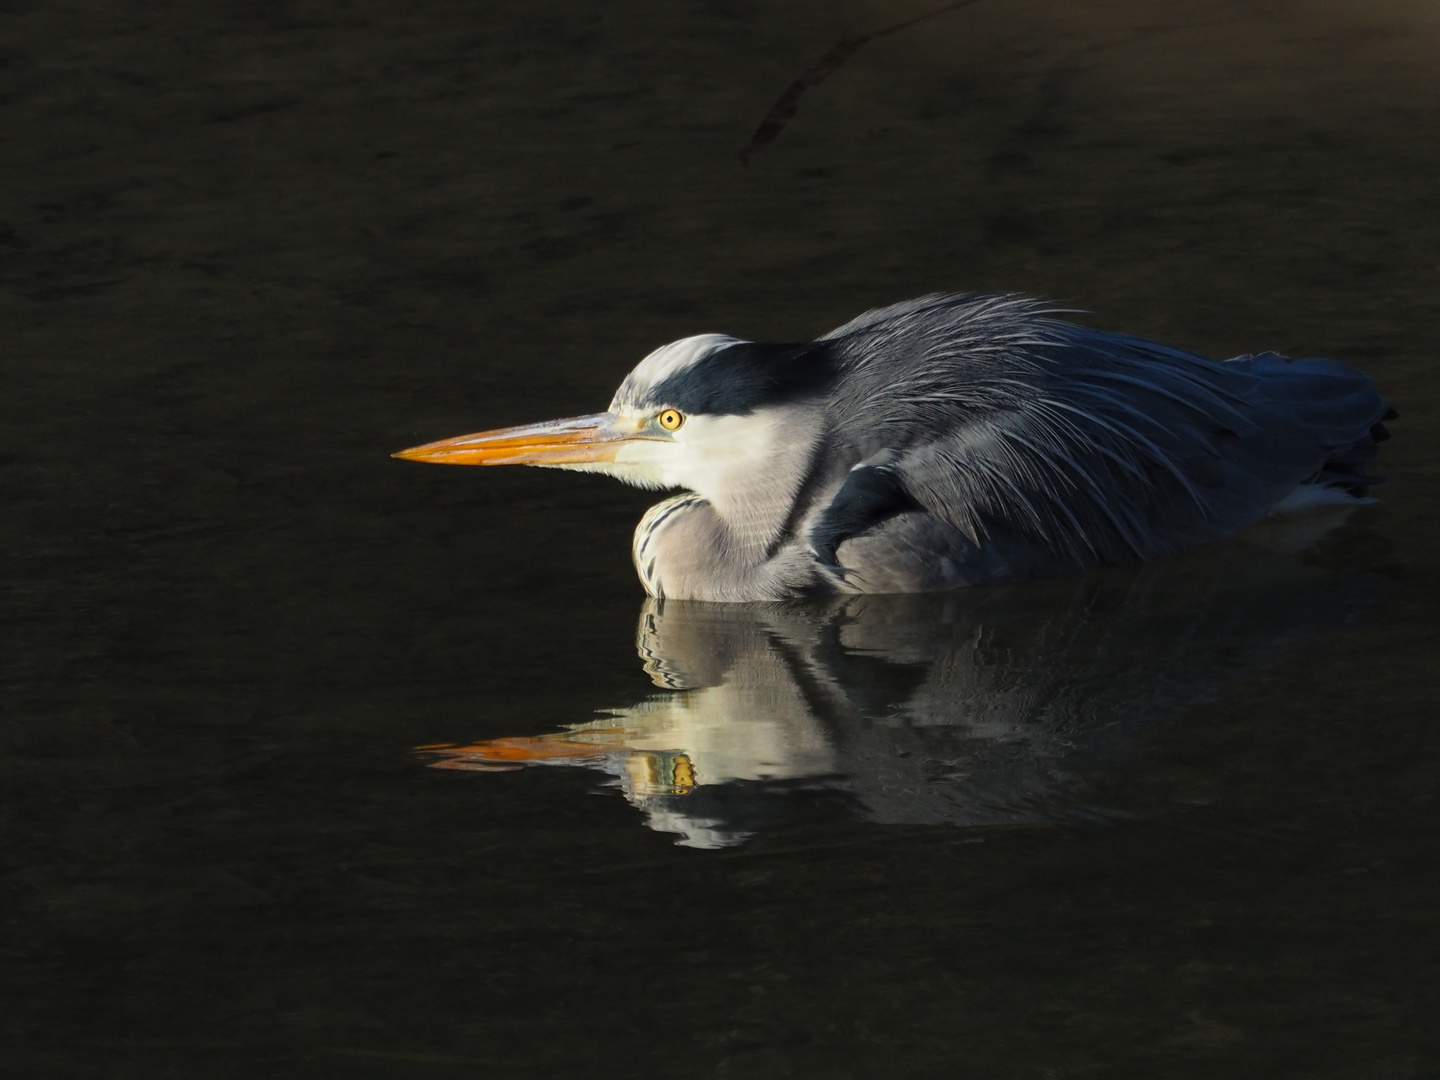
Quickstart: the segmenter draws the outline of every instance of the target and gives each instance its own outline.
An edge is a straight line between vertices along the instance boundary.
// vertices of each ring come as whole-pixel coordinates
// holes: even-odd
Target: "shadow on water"
[[[654,830],[678,835],[681,846],[717,850],[800,815],[842,808],[861,819],[887,824],[1017,825],[1104,819],[1113,813],[1087,799],[1088,778],[1127,759],[1126,735],[1140,727],[1175,719],[1189,707],[1222,695],[1228,682],[1268,662],[1300,637],[1339,625],[1377,595],[1375,577],[1327,572],[1275,547],[1273,534],[1264,544],[1237,542],[1140,568],[1057,581],[938,594],[857,597],[821,604],[722,604],[648,600],[641,610],[636,646],[646,672],[661,692],[549,734],[422,748],[437,767],[487,772],[541,765],[582,767],[607,773]]]

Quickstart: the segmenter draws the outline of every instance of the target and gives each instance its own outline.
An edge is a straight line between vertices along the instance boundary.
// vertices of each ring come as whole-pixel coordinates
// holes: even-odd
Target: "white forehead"
[[[611,401],[610,411],[617,411],[625,406],[638,404],[647,390],[721,348],[738,343],[740,339],[721,334],[702,334],[681,339],[656,349],[642,360],[627,376]]]

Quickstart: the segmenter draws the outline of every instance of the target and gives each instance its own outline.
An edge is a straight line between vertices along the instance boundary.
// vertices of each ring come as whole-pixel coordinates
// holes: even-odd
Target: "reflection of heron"
[[[1235,533],[1276,511],[1362,500],[1376,480],[1365,473],[1390,414],[1368,377],[1335,362],[1260,354],[1219,363],[1140,339],[1090,330],[1055,320],[1031,300],[999,295],[926,298],[867,313],[813,343],[764,345],[712,334],[684,339],[653,352],[625,379],[606,413],[464,436],[403,451],[400,458],[456,464],[526,464],[603,472],[640,487],[689,489],[647,511],[636,532],[633,555],[645,588],[656,597],[741,601],[814,594],[930,591],[1143,560]]]
[[[677,833],[688,846],[721,847],[819,802],[840,803],[863,818],[885,823],[1020,824],[1088,815],[1085,777],[1125,754],[1126,736],[1138,726],[1175,716],[1300,635],[1340,624],[1374,589],[1368,579],[1330,575],[1269,551],[1238,544],[1217,546],[1150,566],[1035,585],[945,594],[852,597],[811,604],[714,604],[649,600],[642,614],[636,646],[659,694],[545,735],[504,737],[464,746],[426,747],[441,768],[495,771],[530,765],[577,766],[607,772],[657,831]]]

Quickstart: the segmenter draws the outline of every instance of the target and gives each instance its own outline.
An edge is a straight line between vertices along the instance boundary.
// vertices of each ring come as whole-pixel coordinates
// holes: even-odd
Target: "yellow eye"
[[[667,431],[674,431],[680,428],[684,422],[685,416],[675,409],[666,409],[659,414],[658,419],[659,424]]]

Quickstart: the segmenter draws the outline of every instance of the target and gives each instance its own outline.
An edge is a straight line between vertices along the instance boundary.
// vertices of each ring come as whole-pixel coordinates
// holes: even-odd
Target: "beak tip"
[[[447,465],[511,465],[522,464],[555,465],[583,464],[614,459],[615,444],[630,436],[606,427],[607,413],[465,435],[401,450],[390,455],[397,459]]]

